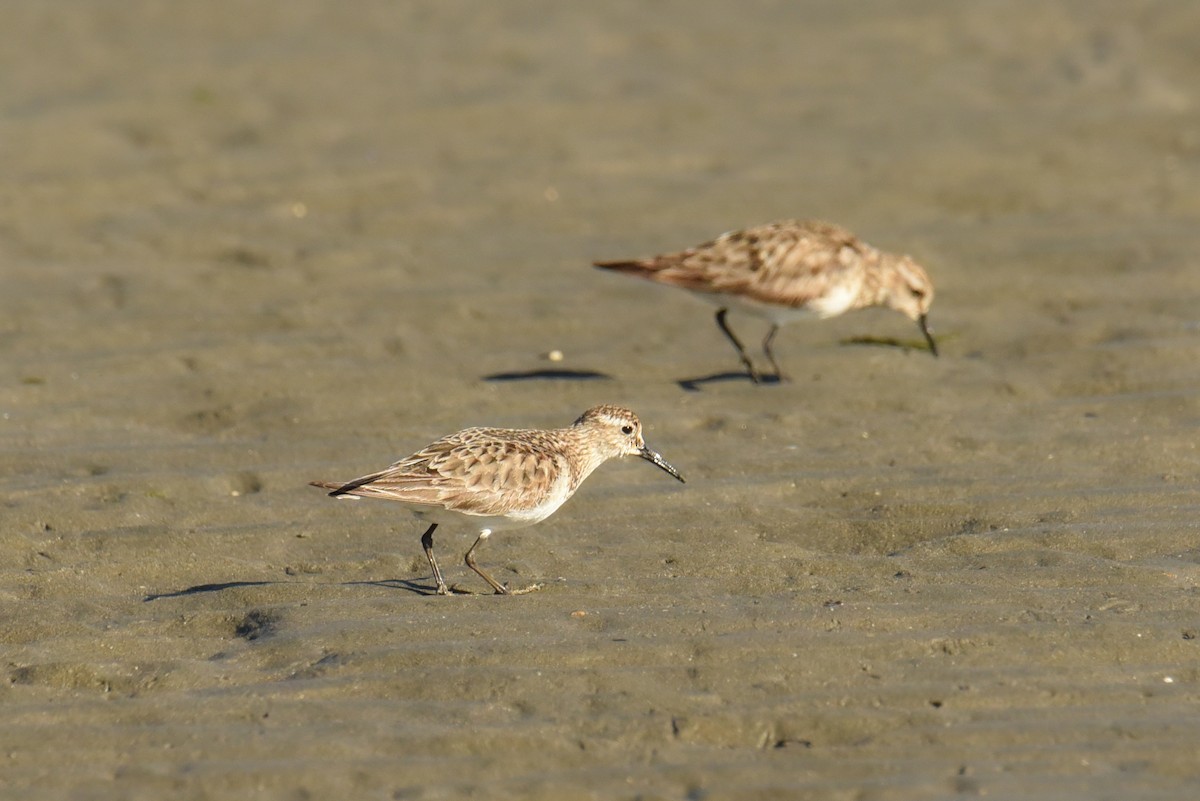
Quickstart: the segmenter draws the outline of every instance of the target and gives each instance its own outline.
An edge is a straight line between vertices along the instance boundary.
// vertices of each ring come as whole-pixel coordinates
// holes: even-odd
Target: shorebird
[[[592,471],[612,457],[638,455],[683,482],[682,475],[657,452],[645,444],[637,414],[619,406],[603,405],[586,410],[570,427],[548,430],[468,428],[440,439],[383,470],[344,483],[312,481],[313,486],[331,490],[330,497],[370,497],[401,501],[414,516],[430,524],[420,539],[440,595],[450,594],[433,552],[432,536],[441,523],[468,523],[479,533],[466,555],[463,561],[499,594],[517,594],[539,588],[539,584],[523,590],[509,590],[476,564],[473,551],[495,531],[523,527],[545,520],[570,498]]]
[[[595,262],[593,266],[637,276],[667,285],[688,289],[718,306],[715,321],[737,351],[752,380],[758,384],[763,378],[747,355],[744,346],[726,322],[728,310],[737,309],[769,321],[770,328],[761,346],[777,380],[783,377],[770,347],[780,325],[802,317],[830,318],[857,309],[881,305],[896,310],[917,323],[934,357],[939,354],[926,320],[934,294],[932,283],[923,269],[909,257],[879,251],[840,226],[816,221],[784,221],[727,233],[711,241],[682,251],[643,259]]]

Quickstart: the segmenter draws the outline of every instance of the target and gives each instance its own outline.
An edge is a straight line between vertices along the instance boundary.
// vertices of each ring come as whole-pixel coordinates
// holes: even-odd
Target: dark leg
[[[430,564],[437,587],[436,594],[448,596],[449,592],[433,553],[432,544],[432,537],[433,533],[437,527],[437,523],[432,523],[422,536],[421,541],[425,554]]]
[[[743,364],[746,368],[750,377],[754,383],[760,383],[761,379],[759,374],[748,357],[742,344],[726,323],[726,316],[728,309],[722,308],[716,312],[716,321],[718,325],[723,332],[736,349]]]
[[[496,594],[509,594],[508,590],[496,581],[489,575],[477,566],[473,556],[473,552],[480,543],[490,535],[490,531],[481,534],[465,555],[465,561],[466,565],[483,578],[494,590]]]
[[[776,361],[771,348],[774,338],[779,328],[778,324],[772,324],[772,325],[762,344],[762,349],[773,369],[775,374],[776,380],[781,382],[786,379]]]

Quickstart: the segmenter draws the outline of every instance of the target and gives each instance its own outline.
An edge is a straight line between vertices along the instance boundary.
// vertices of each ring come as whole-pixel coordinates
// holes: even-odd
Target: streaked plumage
[[[725,320],[728,309],[735,308],[770,321],[771,327],[762,347],[778,378],[780,372],[770,347],[778,326],[803,316],[832,317],[856,309],[880,305],[899,311],[918,324],[933,355],[938,353],[925,319],[933,299],[933,285],[924,270],[909,257],[879,251],[840,226],[814,221],[784,221],[727,233],[714,240],[683,251],[643,259],[597,262],[595,266],[690,290],[717,304],[716,322],[736,348],[752,379],[758,383],[761,377]]]
[[[384,470],[344,483],[313,481],[311,485],[332,490],[330,496],[379,498],[404,502],[415,516],[431,524],[421,539],[440,595],[449,593],[432,550],[432,533],[440,523],[471,521],[480,535],[465,556],[466,564],[487,581],[498,594],[510,592],[475,564],[472,551],[494,531],[523,527],[541,521],[557,510],[598,466],[614,456],[639,455],[683,482],[679,472],[645,444],[638,417],[630,410],[606,404],[588,410],[567,428],[544,430],[469,428],[442,438]]]

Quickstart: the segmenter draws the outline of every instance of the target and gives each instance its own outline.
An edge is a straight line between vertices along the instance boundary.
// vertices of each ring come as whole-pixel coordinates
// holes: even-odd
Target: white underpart
[[[467,524],[479,531],[485,538],[495,531],[521,528],[537,523],[553,514],[571,495],[569,469],[562,459],[558,476],[542,504],[525,509],[514,510],[505,515],[478,515],[434,505],[407,504],[409,511],[420,520],[432,523],[451,525]]]
[[[812,301],[808,304],[817,314],[822,319],[839,315],[851,309],[858,298],[860,286],[843,283],[835,287],[825,295]]]
[[[800,319],[816,317],[822,319],[840,315],[854,308],[862,287],[862,280],[840,283],[830,288],[826,295],[813,299],[801,307],[766,302],[740,294],[706,292],[694,290],[690,294],[712,305],[742,312],[777,325],[783,325]]]
[[[726,308],[780,325],[786,324],[797,320],[828,315],[820,315],[812,309],[807,307],[798,308],[766,303],[744,296],[697,292],[690,293],[716,307]]]
[[[523,510],[515,510],[508,515],[506,519],[514,522],[507,527],[516,527],[534,524],[550,516],[572,496],[570,469],[565,459],[560,458],[558,462],[559,466],[558,474],[544,501],[537,506]]]

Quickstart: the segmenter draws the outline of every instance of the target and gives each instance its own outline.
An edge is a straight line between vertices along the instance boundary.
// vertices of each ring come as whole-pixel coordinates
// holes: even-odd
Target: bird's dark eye
[[[634,430],[633,425],[626,425],[622,426],[621,430],[623,434],[628,435],[632,434]]]
[[[922,299],[926,296],[924,290],[918,289],[912,289],[911,291],[913,296],[918,299]]]

